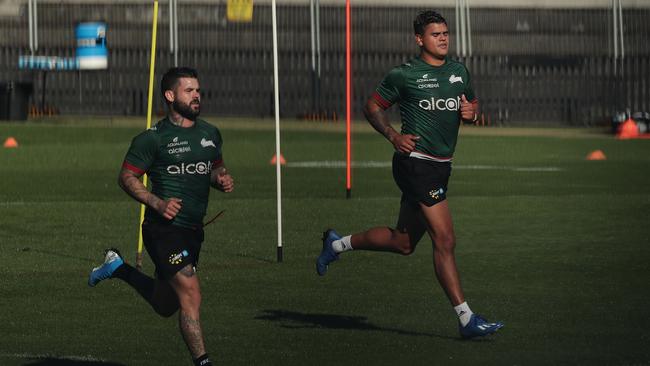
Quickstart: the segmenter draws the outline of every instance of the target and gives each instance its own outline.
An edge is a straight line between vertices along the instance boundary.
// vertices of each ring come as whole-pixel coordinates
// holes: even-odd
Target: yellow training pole
[[[149,76],[148,102],[147,111],[147,130],[151,127],[152,110],[154,83],[155,69],[156,40],[157,35],[158,0],[154,0],[151,47],[150,71]],[[136,258],[136,268],[141,269],[142,267],[142,251],[143,247],[142,230],[142,223],[144,219],[145,209],[145,205],[141,203],[138,243]],[[147,175],[145,174],[143,178],[143,183],[146,188],[147,185]]]

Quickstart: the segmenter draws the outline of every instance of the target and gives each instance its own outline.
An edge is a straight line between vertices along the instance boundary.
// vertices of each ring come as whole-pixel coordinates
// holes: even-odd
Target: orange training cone
[[[606,157],[602,150],[595,150],[593,151],[587,155],[586,160],[606,160]]]
[[[619,139],[631,139],[639,137],[639,132],[638,127],[636,123],[632,118],[628,118],[627,120],[620,125],[618,130],[617,137]]]
[[[277,155],[276,157],[275,153],[270,161],[271,166],[272,165],[275,165],[277,162]],[[286,161],[282,154],[280,154],[280,156],[279,160],[281,165],[285,165],[286,163]]]
[[[18,147],[18,143],[16,139],[13,137],[8,137],[5,141],[3,145],[4,148],[16,148]]]

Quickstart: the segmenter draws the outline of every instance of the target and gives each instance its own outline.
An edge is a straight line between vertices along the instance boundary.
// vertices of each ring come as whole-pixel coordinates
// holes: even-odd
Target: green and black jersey
[[[419,158],[440,161],[451,161],[456,145],[460,123],[460,103],[463,93],[468,101],[475,103],[476,99],[471,84],[469,72],[463,64],[448,58],[442,66],[433,66],[416,57],[408,62],[391,70],[385,77],[373,95],[374,99],[385,109],[398,102],[402,121],[401,133],[420,136],[414,151],[411,156]]]
[[[146,173],[151,181],[152,193],[164,200],[174,197],[182,199],[182,208],[173,220],[172,224],[187,227],[193,227],[200,226],[207,209],[210,184],[211,170],[222,164],[222,138],[218,128],[198,118],[192,127],[184,128],[175,125],[165,118],[149,129],[134,137],[124,160],[123,167],[140,175]],[[151,208],[147,208],[145,216],[149,221],[167,221]]]

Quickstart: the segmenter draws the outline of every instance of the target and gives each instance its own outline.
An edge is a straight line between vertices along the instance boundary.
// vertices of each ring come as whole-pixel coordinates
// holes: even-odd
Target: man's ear
[[[415,35],[415,40],[417,45],[421,47],[423,46],[422,35],[416,34]]]
[[[174,102],[175,98],[175,95],[173,91],[171,90],[166,90],[164,94],[165,97],[168,102],[170,103]]]

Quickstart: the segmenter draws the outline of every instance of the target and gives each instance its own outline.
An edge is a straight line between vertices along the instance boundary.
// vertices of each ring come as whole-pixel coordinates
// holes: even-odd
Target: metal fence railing
[[[650,44],[645,40],[650,31],[650,8],[622,8],[624,55],[614,53],[612,8],[590,9],[472,8],[469,18],[471,22],[471,54],[461,58],[471,71],[484,116],[494,123],[555,123],[585,125],[604,122],[619,110],[650,111]],[[108,24],[109,69],[100,71],[66,71],[50,72],[21,70],[17,68],[18,56],[29,53],[26,14],[0,18],[0,81],[26,81],[34,83],[33,104],[53,106],[62,113],[130,115],[143,115],[146,111],[152,9],[150,5],[122,3],[111,4],[39,3],[39,55],[74,56],[73,26],[78,22],[101,20]],[[178,4],[178,62],[199,69],[207,114],[245,116],[273,116],[271,8],[267,5],[256,5],[252,23],[231,23],[226,21],[226,4],[185,4]],[[320,73],[319,93],[314,93],[310,30],[311,24],[309,1],[303,5],[282,5],[278,7],[279,71],[281,112],[284,117],[297,117],[317,113],[330,117],[345,115],[345,19],[343,6],[320,7]],[[353,96],[354,116],[360,117],[363,104],[386,71],[417,54],[412,33],[412,19],[422,9],[413,7],[382,7],[360,6],[353,9]],[[169,13],[166,6],[160,6],[156,78],[175,62],[169,48]],[[456,29],[454,7],[437,9],[447,18],[453,37]],[[156,90],[155,111],[163,111],[163,106]],[[452,41],[451,55],[457,55],[455,37]]]

